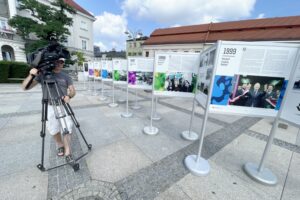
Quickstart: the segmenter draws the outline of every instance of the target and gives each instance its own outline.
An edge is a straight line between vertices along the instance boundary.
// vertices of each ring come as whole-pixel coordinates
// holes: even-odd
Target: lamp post
[[[136,39],[142,37],[143,34],[142,34],[141,30],[138,30],[133,32],[129,30],[126,30],[124,33],[127,35],[129,39],[132,39],[134,44],[136,43]],[[141,107],[142,106],[138,105],[137,94],[137,88],[135,91],[135,103],[131,108],[135,110],[137,110],[141,108]]]

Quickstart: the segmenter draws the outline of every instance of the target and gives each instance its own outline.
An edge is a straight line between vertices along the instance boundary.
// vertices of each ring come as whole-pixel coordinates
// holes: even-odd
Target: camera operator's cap
[[[60,58],[57,60],[65,62],[65,58]]]

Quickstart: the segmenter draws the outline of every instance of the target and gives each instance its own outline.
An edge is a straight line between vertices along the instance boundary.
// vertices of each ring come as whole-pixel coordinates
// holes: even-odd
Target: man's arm
[[[30,70],[29,74],[22,83],[22,86],[23,90],[28,90],[32,88],[38,84],[38,82],[34,80],[33,80],[35,76],[39,75],[38,74],[38,70],[34,68]],[[30,81],[32,81],[31,84],[30,83]],[[29,83],[30,85],[28,85]]]
[[[69,85],[68,90],[68,95],[66,96],[64,96],[64,101],[67,103],[69,103],[71,98],[73,98],[76,94],[75,88],[74,85]]]

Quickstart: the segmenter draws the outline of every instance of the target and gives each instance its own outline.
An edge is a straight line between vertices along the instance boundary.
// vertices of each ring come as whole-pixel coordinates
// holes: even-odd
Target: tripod
[[[41,75],[41,80],[43,96],[42,101],[42,114],[41,118],[42,124],[40,135],[42,138],[42,144],[41,163],[36,166],[42,171],[47,171],[61,167],[69,164],[73,169],[74,171],[78,171],[80,167],[78,162],[82,158],[87,155],[92,148],[92,145],[87,142],[81,130],[78,122],[71,107],[68,103],[64,102],[62,98],[63,97],[63,93],[56,80],[52,76],[51,72],[47,72],[44,76],[44,74]],[[59,165],[53,167],[45,168],[44,163],[44,152],[45,144],[46,126],[46,122],[48,119],[48,104],[50,104],[53,108],[56,120],[58,120],[62,133],[62,139],[64,142],[64,137],[68,134],[70,134],[70,132],[67,125],[66,118],[68,115],[71,118],[75,126],[78,130],[83,140],[87,147],[88,151],[72,161]],[[72,153],[70,142],[71,141],[67,140],[70,151]]]

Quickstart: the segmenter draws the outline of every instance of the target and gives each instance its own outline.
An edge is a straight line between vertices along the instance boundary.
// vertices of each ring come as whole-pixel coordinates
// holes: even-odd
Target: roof
[[[65,3],[72,7],[76,10],[82,13],[94,18],[94,16],[86,10],[83,8],[78,4],[74,1],[72,0],[64,0]]]
[[[292,16],[288,17],[283,17],[259,19],[226,22],[205,24],[186,26],[170,28],[161,29],[157,29],[152,32],[149,39],[145,41],[144,45],[171,44],[194,43],[206,43],[215,42],[218,40],[229,40],[252,41],[271,41],[294,40],[300,40],[300,16]]]

